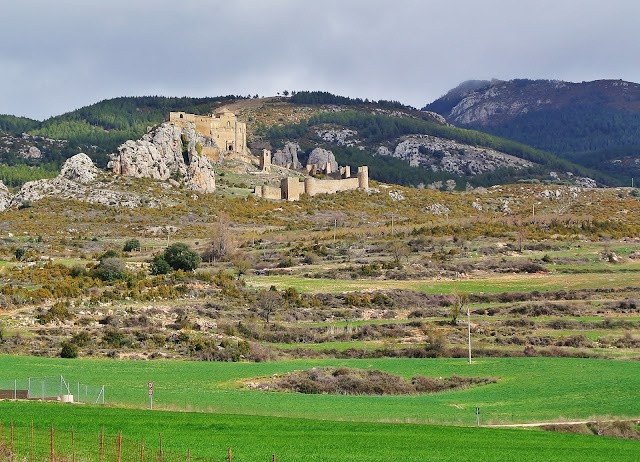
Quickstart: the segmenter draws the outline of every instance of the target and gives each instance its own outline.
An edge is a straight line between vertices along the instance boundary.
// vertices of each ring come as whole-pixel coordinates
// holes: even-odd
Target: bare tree
[[[396,265],[400,263],[401,258],[407,258],[410,254],[411,250],[404,242],[398,241],[394,241],[389,245],[389,249],[395,261]]]
[[[217,219],[212,226],[211,240],[206,253],[210,262],[214,262],[218,260],[222,260],[227,257],[232,253],[234,245],[231,233],[229,217],[225,213],[220,213]]]
[[[258,314],[269,324],[271,316],[283,305],[283,298],[277,290],[263,290],[257,293],[257,298]]]
[[[238,280],[240,280],[241,276],[247,274],[252,265],[247,256],[242,253],[239,253],[234,256],[233,261],[233,265],[237,273]]]
[[[452,295],[453,300],[450,306],[451,325],[457,325],[457,320],[460,315],[464,314],[466,305],[468,300],[467,294],[458,292],[454,292]]]

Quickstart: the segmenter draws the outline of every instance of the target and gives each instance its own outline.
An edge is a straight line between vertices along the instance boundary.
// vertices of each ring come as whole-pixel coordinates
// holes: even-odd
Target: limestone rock
[[[410,166],[416,167],[420,166],[436,171],[440,171],[463,175],[476,175],[502,168],[514,168],[518,169],[533,166],[531,162],[492,149],[468,145],[446,139],[428,135],[411,135],[403,138],[391,155],[408,162]],[[390,151],[381,146],[377,151],[377,155],[385,155]]]
[[[10,206],[11,198],[12,195],[6,186],[1,180],[0,183],[0,211],[4,211],[5,210]]]
[[[80,153],[68,159],[63,165],[61,169],[60,176],[61,176],[69,180],[84,184],[91,182],[98,176],[99,171],[89,156],[83,153]]]
[[[215,142],[198,134],[193,123],[181,128],[167,123],[163,123],[144,135],[142,139],[137,141],[127,141],[118,148],[118,153],[112,155],[108,167],[114,174],[142,178],[150,178],[167,181],[171,178],[182,180],[188,188],[201,192],[209,193],[215,191],[215,178],[213,168],[209,159],[197,153],[203,147],[215,147]]]
[[[330,172],[334,172],[338,171],[338,165],[334,155],[332,152],[321,148],[315,148],[310,154],[306,165],[315,165],[318,169],[323,170],[327,169],[327,165],[331,166],[330,167]]]
[[[24,158],[25,159],[41,159],[42,157],[42,153],[40,149],[35,146],[31,146],[27,149],[21,150],[19,153],[20,157]]]
[[[301,150],[299,144],[290,142],[287,142],[282,150],[278,150],[273,154],[272,159],[272,164],[275,165],[287,168],[296,169],[302,168],[302,164],[298,161],[298,153]]]

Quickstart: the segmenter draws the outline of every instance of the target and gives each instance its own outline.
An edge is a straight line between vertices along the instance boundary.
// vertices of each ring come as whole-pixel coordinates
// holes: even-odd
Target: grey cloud
[[[636,20],[640,12],[640,4],[634,0],[601,1],[589,0],[538,0],[532,3],[503,0],[398,0],[394,2],[375,0],[269,0],[181,0],[111,0],[107,2],[89,2],[85,0],[22,0],[4,5],[0,25],[0,39],[5,45],[0,52],[0,112],[42,119],[114,96],[155,94],[201,96],[236,94],[270,95],[283,90],[319,89],[355,97],[396,100],[420,107],[466,79],[554,78],[575,81],[611,77],[640,82]]]

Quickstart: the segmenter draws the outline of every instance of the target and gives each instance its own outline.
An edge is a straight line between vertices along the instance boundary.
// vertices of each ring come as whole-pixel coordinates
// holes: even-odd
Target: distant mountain
[[[453,124],[482,131],[521,142],[591,168],[620,177],[625,185],[629,176],[640,176],[640,84],[617,80],[602,80],[578,83],[548,80],[531,80],[521,79],[509,81],[470,81],[462,84],[422,109],[439,113]]]

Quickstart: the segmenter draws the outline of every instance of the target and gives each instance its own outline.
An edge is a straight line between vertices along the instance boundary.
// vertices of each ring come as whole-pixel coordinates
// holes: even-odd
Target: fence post
[[[191,451],[192,450],[188,449],[187,458],[187,462],[191,462]]]
[[[51,424],[50,431],[50,458],[51,462],[55,462],[55,454],[54,435],[54,429],[53,424]]]
[[[76,462],[75,440],[75,431],[73,425],[71,428],[71,444],[72,458],[72,462]]]
[[[144,439],[143,437],[141,441],[140,452],[140,462],[144,462]]]
[[[157,462],[163,462],[163,450],[162,437],[162,433],[159,433],[159,461]]]
[[[122,432],[120,431],[117,438],[117,454],[116,459],[117,457],[117,462],[121,462],[122,460]]]
[[[101,429],[100,439],[99,458],[99,462],[103,462],[104,456],[104,424]]]
[[[228,462],[232,462],[233,458],[232,452],[232,448],[230,446],[228,449]]]
[[[15,450],[14,441],[14,424],[13,420],[11,420],[10,427],[10,447],[12,452],[16,451]]]
[[[274,454],[276,453],[272,454],[272,462],[277,462],[276,459],[276,454]]]
[[[30,456],[28,461],[33,462],[34,458],[34,449],[35,445],[34,430],[34,426],[33,419],[30,424],[30,436],[29,449],[30,449],[29,454]]]

